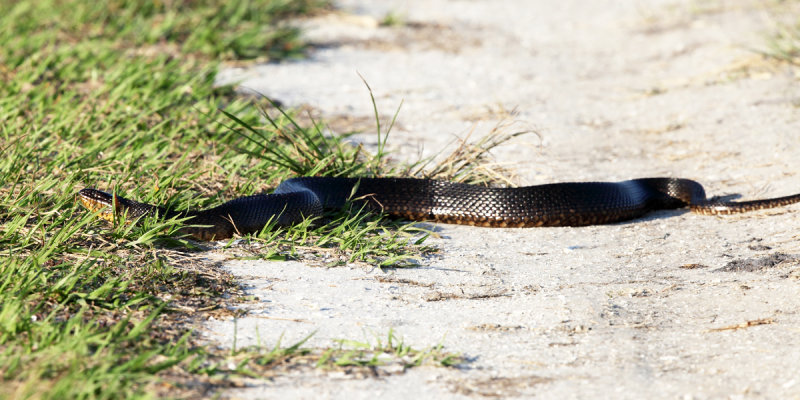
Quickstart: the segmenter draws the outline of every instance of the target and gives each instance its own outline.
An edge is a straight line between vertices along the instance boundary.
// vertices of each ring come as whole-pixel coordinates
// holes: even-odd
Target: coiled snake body
[[[78,194],[84,206],[99,213],[104,219],[113,219],[114,214],[125,213],[130,220],[154,213],[166,218],[181,217],[188,219],[181,232],[200,240],[216,240],[230,238],[236,233],[243,234],[257,232],[272,220],[282,226],[297,223],[304,218],[320,216],[324,208],[342,208],[349,199],[365,204],[368,208],[401,218],[494,227],[577,226],[611,223],[633,219],[655,210],[688,207],[694,212],[704,214],[729,214],[774,207],[800,202],[800,193],[784,197],[740,202],[709,201],[701,184],[691,180],[675,178],[647,178],[616,182],[600,182],[560,183],[514,188],[490,188],[443,181],[407,178],[352,178],[304,177],[289,179],[280,184],[273,193],[238,198],[213,208],[195,211],[175,211],[134,201],[93,189],[83,189]]]

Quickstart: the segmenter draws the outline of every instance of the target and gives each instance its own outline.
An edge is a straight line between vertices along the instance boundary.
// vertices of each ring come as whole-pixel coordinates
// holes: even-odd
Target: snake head
[[[119,215],[122,210],[122,205],[119,199],[121,199],[114,193],[112,194],[97,190],[95,189],[87,188],[79,191],[78,196],[83,206],[91,211],[98,213],[99,217],[110,222],[114,222],[115,215]]]

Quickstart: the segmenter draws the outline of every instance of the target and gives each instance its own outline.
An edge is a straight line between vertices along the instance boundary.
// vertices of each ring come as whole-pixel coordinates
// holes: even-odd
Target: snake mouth
[[[118,206],[117,197],[113,194],[108,193],[94,189],[81,189],[78,194],[82,205],[91,211],[96,213],[101,218],[110,222],[114,222],[115,213]]]

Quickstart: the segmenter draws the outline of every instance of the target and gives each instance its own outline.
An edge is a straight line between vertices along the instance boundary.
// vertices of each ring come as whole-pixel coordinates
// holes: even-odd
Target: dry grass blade
[[[431,167],[432,160],[413,165],[409,168],[408,175],[431,179],[438,179],[456,182],[484,185],[488,186],[501,184],[507,186],[514,186],[513,181],[514,174],[511,169],[494,161],[491,151],[496,148],[522,135],[533,133],[541,139],[540,134],[534,130],[513,131],[511,128],[517,121],[504,120],[499,122],[485,135],[475,141],[469,140],[474,130],[464,139],[458,139],[458,145],[451,153]]]
[[[731,325],[726,326],[718,328],[713,328],[706,331],[707,332],[718,332],[730,330],[738,330],[761,325],[772,324],[776,322],[776,319],[771,317],[753,320],[749,320],[745,322],[737,324]]]

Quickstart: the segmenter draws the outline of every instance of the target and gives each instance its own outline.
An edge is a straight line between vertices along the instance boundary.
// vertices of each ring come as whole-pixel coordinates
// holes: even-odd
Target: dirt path
[[[582,228],[492,229],[440,225],[441,256],[424,261],[424,267],[384,272],[359,268],[320,269],[294,263],[229,261],[226,266],[252,286],[251,292],[262,300],[239,322],[210,321],[207,338],[230,346],[235,325],[239,344],[255,344],[257,331],[263,343],[289,343],[317,331],[309,345],[330,346],[333,339],[371,340],[392,328],[414,347],[426,347],[443,340],[446,348],[474,358],[464,369],[416,368],[404,374],[366,380],[315,372],[300,372],[226,394],[238,398],[468,398],[526,396],[553,398],[787,398],[800,396],[800,263],[782,260],[777,254],[800,254],[800,206],[731,217],[706,217],[680,211],[660,212],[630,223]],[[369,127],[372,108],[358,71],[370,82],[383,113],[390,116],[403,99],[398,128],[390,139],[398,158],[432,153],[474,130],[481,135],[516,110],[515,120],[540,132],[541,141],[533,136],[497,151],[498,159],[512,164],[522,185],[575,180],[618,180],[647,176],[679,176],[701,181],[712,194],[741,193],[743,198],[794,193],[800,188],[799,86],[792,70],[763,63],[749,48],[763,47],[773,19],[757,2],[568,0],[380,1],[341,1],[348,13],[308,21],[309,35],[319,46],[309,60],[222,71],[220,81],[237,81],[292,106],[308,104],[336,125]],[[406,24],[393,27],[376,26],[387,13],[402,16]],[[359,136],[368,146],[376,143],[373,134]],[[762,266],[728,263],[761,259]]]

